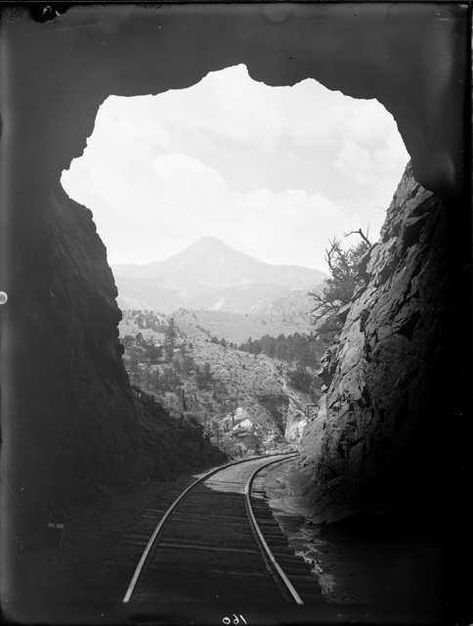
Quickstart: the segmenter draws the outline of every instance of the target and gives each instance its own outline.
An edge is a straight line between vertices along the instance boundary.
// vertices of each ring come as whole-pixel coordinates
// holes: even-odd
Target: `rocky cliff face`
[[[11,379],[16,389],[28,391],[16,398],[16,420],[9,425],[21,450],[11,446],[7,451],[11,460],[9,511],[18,514],[14,528],[23,527],[28,537],[33,537],[32,531],[44,531],[48,520],[61,518],[71,503],[96,496],[104,490],[128,486],[151,477],[165,477],[186,469],[219,462],[225,456],[205,442],[194,427],[177,424],[159,404],[144,400],[132,392],[123,364],[117,326],[122,314],[114,301],[117,293],[111,271],[107,264],[105,248],[96,232],[90,211],[70,200],[58,186],[41,205],[42,217],[40,228],[32,229],[26,222],[18,243],[24,247],[23,261],[30,269],[23,274],[22,292],[11,303],[9,314],[15,317],[17,333],[6,336],[11,358]]]
[[[411,486],[420,497],[437,479],[439,466],[445,477],[448,467],[448,443],[444,455],[430,458],[441,451],[440,437],[449,437],[442,422],[442,411],[449,402],[448,381],[448,330],[455,324],[449,317],[449,285],[451,274],[448,257],[449,241],[442,206],[438,199],[415,181],[409,164],[389,208],[380,240],[367,255],[365,282],[355,295],[338,341],[327,354],[322,375],[326,385],[318,413],[308,426],[302,441],[302,454],[308,490],[322,519],[329,520],[362,511],[382,510],[402,492],[404,497]]]

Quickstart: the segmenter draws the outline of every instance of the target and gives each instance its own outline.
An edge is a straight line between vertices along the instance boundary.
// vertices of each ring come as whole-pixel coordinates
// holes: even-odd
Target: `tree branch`
[[[353,234],[358,234],[365,242],[369,247],[370,248],[372,248],[372,245],[367,235],[364,234],[361,228],[357,229],[359,230],[350,231],[343,236],[347,237]]]

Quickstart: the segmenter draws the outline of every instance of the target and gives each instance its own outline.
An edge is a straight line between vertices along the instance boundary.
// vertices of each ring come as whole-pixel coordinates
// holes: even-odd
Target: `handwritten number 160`
[[[232,614],[232,617],[227,616],[223,617],[222,622],[224,624],[227,626],[231,624],[235,625],[236,626],[240,624],[240,623],[247,624],[247,622],[244,617],[240,614],[239,615],[235,614]]]

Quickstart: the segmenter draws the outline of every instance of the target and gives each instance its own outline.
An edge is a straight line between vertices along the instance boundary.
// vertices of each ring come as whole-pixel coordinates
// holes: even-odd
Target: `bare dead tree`
[[[358,234],[362,239],[369,247],[369,249],[371,249],[373,245],[370,241],[368,235],[369,235],[369,231],[367,230],[366,236],[365,234],[361,228],[357,229],[359,230],[350,231],[343,236],[347,237],[350,236],[354,234]]]
[[[335,254],[339,254],[340,250],[340,246],[339,242],[335,239],[331,240],[333,241],[329,241],[330,245],[330,248],[325,250],[325,255],[327,263],[332,274],[335,268],[334,267],[333,258]]]
[[[343,250],[340,243],[337,239],[333,239],[330,243],[330,248],[325,250],[326,261],[329,267],[332,278],[340,280],[345,279],[351,275],[351,269],[346,254]]]
[[[325,258],[330,271],[330,276],[325,282],[321,289],[309,293],[313,300],[313,306],[311,313],[314,323],[325,319],[329,325],[334,327],[338,324],[337,319],[340,312],[346,304],[350,302],[360,277],[360,261],[372,247],[368,234],[360,228],[346,234],[345,238],[355,233],[362,238],[360,243],[345,250],[338,239],[329,240],[329,246],[325,251]]]
[[[311,310],[311,314],[318,318],[324,316],[328,313],[337,313],[340,305],[339,301],[331,301],[327,296],[322,293],[313,292],[309,292],[308,295],[312,297],[314,301],[314,305]]]

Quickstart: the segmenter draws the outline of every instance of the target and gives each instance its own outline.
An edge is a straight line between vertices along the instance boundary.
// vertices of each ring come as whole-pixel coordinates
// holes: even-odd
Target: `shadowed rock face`
[[[444,420],[454,399],[449,384],[452,366],[445,341],[446,329],[455,323],[449,308],[452,297],[452,268],[447,253],[449,244],[445,222],[445,209],[437,198],[416,182],[409,164],[391,203],[379,242],[368,253],[365,284],[361,286],[352,302],[339,341],[325,362],[324,380],[328,386],[318,413],[307,429],[302,445],[304,464],[310,471],[309,484],[321,518],[332,519],[362,510],[391,506],[401,494],[405,497],[413,489],[419,502],[426,502],[422,496],[439,487],[438,477],[450,475],[448,464],[450,432]],[[441,457],[434,458],[442,449],[443,444],[445,449]]]
[[[8,421],[9,484],[19,486],[10,505],[21,505],[16,530],[23,529],[31,540],[31,531],[44,530],[47,519],[60,519],[72,503],[97,496],[104,489],[130,486],[149,477],[167,477],[183,470],[221,461],[225,456],[206,443],[197,430],[176,422],[157,404],[141,399],[132,391],[123,365],[117,327],[122,314],[114,301],[117,294],[112,273],[107,264],[105,248],[97,234],[90,211],[68,198],[59,186],[49,194],[48,203],[42,206],[41,230],[37,230],[21,260],[24,265],[22,291],[16,296],[22,304],[21,316],[13,322],[14,333],[4,337],[12,356],[22,360],[10,372],[10,383],[19,393],[13,397],[14,418]]]
[[[290,85],[309,76],[354,97],[377,97],[395,117],[411,156],[417,179],[448,203],[445,207],[419,189],[429,209],[396,225],[395,206],[384,234],[386,241],[374,251],[385,272],[372,268],[370,281],[379,281],[380,294],[388,293],[395,304],[424,285],[420,303],[427,311],[401,304],[395,333],[386,328],[395,312],[383,309],[384,296],[366,295],[351,312],[346,332],[351,338],[341,362],[355,365],[352,374],[343,376],[344,396],[332,386],[327,401],[334,402],[343,423],[336,438],[346,441],[350,403],[374,402],[376,417],[386,412],[386,435],[396,431],[406,438],[411,427],[402,423],[402,401],[423,414],[435,362],[428,355],[458,341],[457,327],[444,328],[429,307],[439,307],[447,260],[452,289],[448,314],[463,323],[469,314],[459,296],[467,291],[464,267],[468,255],[464,237],[468,224],[462,203],[464,62],[467,23],[462,7],[386,6],[361,6],[353,10],[343,6],[291,6],[107,8],[105,14],[94,7],[76,7],[46,24],[34,23],[22,9],[3,15],[8,67],[2,148],[9,157],[2,226],[8,237],[3,243],[0,284],[11,295],[3,317],[2,351],[9,368],[3,379],[4,443],[3,461],[11,489],[6,503],[36,524],[45,520],[51,500],[76,499],[97,484],[123,483],[128,477],[143,478],[158,471],[153,461],[167,446],[153,448],[149,425],[142,424],[122,366],[117,336],[118,310],[114,301],[116,292],[104,248],[95,231],[91,213],[66,199],[58,184],[60,173],[83,149],[101,102],[110,94],[137,95],[187,87],[212,70],[246,62],[252,77],[271,85]],[[368,410],[357,413],[366,422],[367,438],[351,446],[350,471],[357,475],[365,461],[373,469],[376,458],[384,458],[382,444]],[[346,460],[308,438],[307,443],[327,457],[326,470],[343,476]],[[416,383],[398,382],[392,361],[406,364]],[[394,403],[376,404],[383,370]],[[348,380],[367,369],[365,383]],[[370,355],[357,365],[361,350],[370,347]],[[429,364],[428,372],[419,367],[419,360]],[[323,466],[315,461],[317,476]],[[413,413],[413,428],[420,423]],[[399,240],[391,235],[399,227]],[[402,283],[408,275],[413,285]]]

